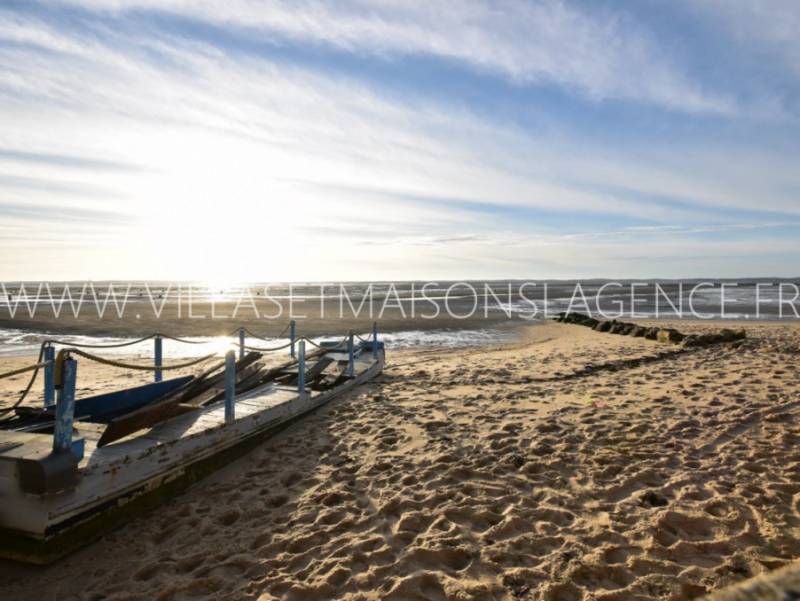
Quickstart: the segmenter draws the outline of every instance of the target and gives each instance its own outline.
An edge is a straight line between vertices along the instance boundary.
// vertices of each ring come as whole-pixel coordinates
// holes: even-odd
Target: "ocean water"
[[[379,334],[379,339],[391,349],[434,348],[460,348],[512,342],[516,340],[516,332],[507,328],[481,328],[457,330],[411,330]],[[13,329],[0,329],[0,356],[21,356],[38,354],[41,343],[47,340],[56,340],[59,347],[79,344],[110,345],[125,343],[136,338],[51,334]],[[164,358],[196,357],[212,353],[224,354],[227,350],[238,349],[238,341],[231,337],[181,337],[191,344],[166,339],[162,341]],[[119,348],[85,349],[103,356],[122,356],[153,357],[154,340],[147,340],[136,344]],[[255,348],[269,348],[284,345],[288,339],[247,339],[246,344]],[[322,340],[338,340],[336,336],[312,338],[317,344]],[[275,352],[289,354],[288,348]],[[372,334],[362,333],[361,337],[368,338]]]
[[[380,337],[394,348],[439,347],[461,347],[505,342],[514,337],[513,329],[497,326],[502,321],[538,322],[570,309],[602,318],[635,319],[800,319],[800,283],[795,279],[747,279],[733,280],[619,280],[584,280],[580,281],[526,280],[437,282],[256,283],[220,288],[184,282],[170,283],[81,282],[61,283],[35,282],[0,283],[0,355],[35,354],[43,340],[55,337],[67,344],[114,344],[128,341],[124,338],[66,335],[55,336],[14,328],[14,315],[28,317],[32,308],[46,316],[59,306],[65,315],[73,314],[76,306],[91,317],[102,306],[111,320],[116,320],[120,306],[128,319],[173,303],[238,303],[252,298],[256,303],[284,302],[290,298],[307,305],[324,303],[333,314],[342,306],[350,307],[351,316],[381,320],[381,312],[388,309],[407,316],[408,327]],[[191,344],[164,341],[165,357],[184,357],[228,350],[232,341],[224,337],[194,337]],[[103,354],[152,356],[153,342],[149,341],[118,349],[102,349]],[[463,328],[444,330],[427,316],[433,313],[459,318]],[[277,346],[282,340],[254,341],[252,346]]]
[[[363,311],[375,314],[387,308],[399,307],[413,319],[436,311],[463,316],[471,314],[488,316],[503,313],[510,318],[547,318],[570,308],[595,315],[629,318],[669,318],[800,319],[800,281],[796,279],[747,279],[675,280],[515,280],[487,281],[300,283],[252,283],[222,288],[183,282],[170,283],[80,282],[63,283],[35,282],[18,283],[0,282],[0,319],[34,310],[51,314],[58,307],[67,315],[78,308],[83,314],[97,312],[100,306],[110,315],[121,308],[127,315],[156,311],[169,304],[216,303],[254,302],[266,305],[270,302],[285,302],[291,298],[306,306],[323,304],[334,313],[337,307],[361,306]]]

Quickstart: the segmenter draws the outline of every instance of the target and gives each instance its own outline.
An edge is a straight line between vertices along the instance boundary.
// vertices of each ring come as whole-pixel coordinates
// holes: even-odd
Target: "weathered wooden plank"
[[[193,380],[195,376],[185,376],[177,378],[114,392],[80,399],[75,402],[75,418],[90,421],[106,422],[118,416],[148,404],[175,391]]]
[[[221,381],[221,374],[213,373],[222,367],[221,362],[200,376],[192,383],[164,399],[112,420],[98,442],[98,446],[102,447],[127,436],[132,433],[152,426],[162,421],[187,412],[186,401],[196,399],[198,394],[206,394],[209,388],[213,388],[215,381]],[[237,373],[262,357],[259,353],[251,353],[237,363]],[[209,400],[213,400],[217,392],[208,396]]]

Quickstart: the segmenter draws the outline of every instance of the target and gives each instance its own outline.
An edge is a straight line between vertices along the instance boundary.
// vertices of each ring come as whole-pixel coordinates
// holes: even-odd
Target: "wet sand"
[[[800,330],[796,325],[748,324],[748,339],[741,347],[719,346],[687,350],[643,339],[599,333],[580,326],[551,324],[525,328],[525,342],[511,346],[453,351],[389,351],[387,371],[378,380],[318,411],[158,510],[136,520],[66,560],[42,569],[0,562],[4,596],[13,599],[105,599],[474,600],[554,599],[559,600],[690,599],[782,566],[800,556],[800,401],[796,389],[800,368]],[[81,365],[79,374],[93,391],[119,386],[118,371]],[[686,333],[718,328],[714,324],[681,323]],[[22,359],[1,360],[2,371]],[[18,390],[20,382],[0,384]]]
[[[315,300],[275,301],[279,306],[258,298],[253,305],[225,302],[194,301],[191,305],[173,302],[153,306],[149,303],[129,304],[125,306],[120,319],[112,303],[101,314],[95,306],[87,302],[75,317],[67,304],[56,316],[47,304],[41,304],[31,317],[23,307],[10,314],[8,307],[0,305],[0,328],[21,329],[38,332],[126,337],[139,337],[158,332],[174,336],[223,336],[243,326],[260,336],[273,337],[285,335],[289,320],[296,319],[299,333],[309,336],[340,334],[351,329],[357,332],[370,332],[374,321],[378,320],[382,333],[422,329],[462,329],[491,327],[510,321],[506,312],[454,305],[453,314],[448,314],[444,307],[437,309],[418,303],[415,307],[406,302],[401,307],[374,305],[371,314],[369,304],[361,308],[355,300],[352,309],[346,302],[340,306],[334,299],[322,306]],[[517,325],[522,321],[518,318],[513,318]]]

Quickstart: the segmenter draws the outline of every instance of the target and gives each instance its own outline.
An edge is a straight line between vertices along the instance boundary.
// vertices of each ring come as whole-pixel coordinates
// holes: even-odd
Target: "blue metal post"
[[[44,368],[44,407],[52,407],[55,403],[55,390],[54,386],[55,374],[55,348],[49,345],[44,348],[43,360],[47,363]]]
[[[354,335],[352,331],[349,332],[347,347],[348,355],[348,360],[347,375],[352,377],[354,374]]]
[[[53,452],[71,452],[75,397],[75,390],[77,370],[77,363],[74,359],[68,358],[63,361],[62,370],[61,387],[58,392],[58,397],[56,405],[53,447]]]
[[[377,360],[378,354],[378,335],[377,322],[373,322],[373,337],[372,335],[373,341],[372,347],[373,353],[373,358]]]
[[[290,339],[291,343],[290,348],[290,354],[293,359],[296,355],[295,350],[296,328],[296,324],[295,320],[290,320]]]
[[[225,373],[224,380],[225,402],[225,409],[224,414],[226,423],[232,423],[235,418],[235,404],[234,400],[235,396],[235,355],[234,351],[227,351],[225,358]]]
[[[244,358],[245,350],[245,332],[244,328],[239,328],[239,358],[242,359]]]
[[[163,341],[160,335],[154,338],[154,366],[155,364],[154,379],[155,382],[161,382],[163,378],[162,370],[161,369],[163,362]]]
[[[302,395],[305,391],[305,341],[301,340],[298,345],[298,392]]]

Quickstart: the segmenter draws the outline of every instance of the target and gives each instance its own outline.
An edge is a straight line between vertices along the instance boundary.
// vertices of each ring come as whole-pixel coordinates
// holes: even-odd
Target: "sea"
[[[354,314],[379,321],[385,311],[404,316],[409,328],[381,334],[381,338],[393,348],[458,347],[488,345],[513,341],[517,333],[505,324],[517,322],[541,323],[565,311],[576,311],[600,318],[632,320],[640,319],[735,320],[800,320],[800,278],[710,279],[680,280],[620,280],[600,279],[578,280],[504,280],[365,282],[316,282],[294,283],[256,282],[223,286],[192,282],[0,282],[0,356],[35,354],[43,340],[56,338],[64,344],[115,344],[129,342],[129,338],[64,334],[14,327],[15,316],[51,311],[105,311],[110,315],[121,308],[129,315],[162,309],[165,305],[195,303],[239,304],[256,308],[268,303],[326,307],[333,314],[345,307]],[[188,337],[195,345],[164,341],[165,357],[183,357],[225,350],[232,344],[229,337]],[[104,354],[152,355],[152,340],[128,347],[103,349]],[[265,346],[281,343],[279,339],[258,341]],[[447,328],[441,327],[439,318],[449,317]]]

